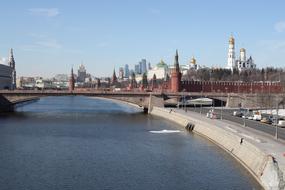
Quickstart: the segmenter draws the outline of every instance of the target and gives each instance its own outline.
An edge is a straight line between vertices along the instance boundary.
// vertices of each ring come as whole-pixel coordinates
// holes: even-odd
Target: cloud
[[[285,41],[283,40],[284,41],[280,40],[262,40],[264,41],[260,41],[259,44],[261,46],[263,47],[261,48],[265,48],[271,51],[285,51]]]
[[[276,23],[274,27],[276,29],[274,30],[280,33],[284,32],[285,30],[285,21],[280,21]]]
[[[30,44],[27,44],[19,46],[19,48],[25,51],[41,51],[45,49],[61,49],[62,47],[62,46],[56,39],[47,37],[40,37],[40,35],[37,35],[37,37],[34,37],[34,38]]]
[[[51,48],[60,49],[62,46],[61,45],[57,40],[53,39],[48,39],[44,40],[35,42],[35,44],[41,47],[46,48]]]
[[[3,57],[1,58],[0,56],[0,64],[8,65],[8,58],[7,57]]]
[[[39,16],[50,17],[55,17],[59,15],[60,13],[58,9],[56,8],[32,8],[34,9],[30,9],[28,10],[31,15]]]

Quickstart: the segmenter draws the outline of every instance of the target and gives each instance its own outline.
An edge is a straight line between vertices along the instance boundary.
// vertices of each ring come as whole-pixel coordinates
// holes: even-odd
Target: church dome
[[[157,67],[162,68],[167,67],[167,65],[161,58],[161,60],[157,65]]]
[[[196,64],[196,60],[193,56],[190,62],[191,64],[195,65]]]
[[[241,48],[240,51],[241,52],[245,52],[246,51],[245,48]]]
[[[235,42],[235,40],[233,36],[231,36],[229,40],[230,45],[231,44],[234,44]]]

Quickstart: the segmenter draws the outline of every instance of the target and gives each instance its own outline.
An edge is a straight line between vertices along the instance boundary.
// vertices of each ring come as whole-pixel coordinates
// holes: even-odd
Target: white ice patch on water
[[[182,131],[179,130],[162,130],[158,131],[148,131],[151,133],[161,134],[172,133],[178,133]]]

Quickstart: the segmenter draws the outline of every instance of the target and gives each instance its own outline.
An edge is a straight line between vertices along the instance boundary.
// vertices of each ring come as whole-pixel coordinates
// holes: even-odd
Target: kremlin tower
[[[74,75],[73,71],[73,67],[71,70],[71,75],[69,81],[69,90],[70,92],[74,91],[75,83]]]
[[[176,52],[174,64],[174,68],[171,73],[171,91],[174,92],[179,92],[181,89],[181,77],[182,73],[181,75],[178,59],[178,52],[176,49]]]
[[[114,68],[113,75],[111,81],[112,85],[116,85],[117,83],[117,78],[116,73]]]

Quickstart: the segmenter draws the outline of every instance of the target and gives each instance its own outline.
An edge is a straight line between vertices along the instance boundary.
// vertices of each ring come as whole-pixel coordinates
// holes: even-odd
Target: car
[[[252,120],[253,120],[253,113],[251,112],[247,114],[246,117],[247,119]]]
[[[263,118],[261,118],[261,113],[258,111],[254,111],[253,114],[253,120],[259,121]]]
[[[277,126],[282,128],[285,127],[285,122],[284,118],[280,118],[278,122]]]
[[[264,117],[260,120],[260,122],[268,124],[271,124],[271,121],[268,119],[270,118]]]
[[[234,111],[233,114],[233,116],[240,117],[242,117],[244,115],[243,112],[239,111]]]

